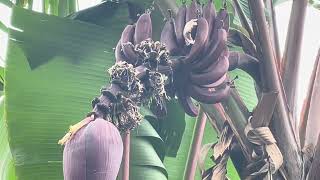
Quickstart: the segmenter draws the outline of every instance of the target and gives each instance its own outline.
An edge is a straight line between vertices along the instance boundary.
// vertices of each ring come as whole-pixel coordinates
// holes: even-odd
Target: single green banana
[[[225,75],[226,72],[228,72],[229,64],[228,56],[221,56],[218,61],[214,63],[210,66],[206,68],[203,72],[197,73],[191,72],[190,75],[190,79],[193,84],[200,85],[207,85],[215,82]]]
[[[203,13],[204,18],[207,20],[209,28],[209,30],[208,34],[211,34],[214,28],[215,21],[216,15],[216,11],[213,3],[212,0],[209,0],[207,4],[204,8]]]
[[[128,61],[128,63],[135,65],[136,65],[137,61],[140,59],[139,55],[135,52],[134,47],[134,46],[131,42],[127,42],[127,43],[122,44],[122,49],[124,54]]]
[[[199,8],[198,5],[197,0],[193,0],[190,6],[187,7],[186,14],[186,23],[193,19],[197,19],[198,17],[199,12]]]
[[[134,45],[132,44],[133,38],[135,31],[135,26],[133,25],[127,25],[122,33],[120,43],[121,41],[121,45],[122,51],[128,63],[133,64],[137,61],[139,56],[137,54],[134,50]]]
[[[220,9],[215,18],[214,23],[214,28],[213,28],[209,37],[209,39],[212,43],[212,40],[214,40],[214,36],[215,32],[216,31],[221,28],[223,28],[226,20],[226,18],[228,15],[228,13],[226,9]]]
[[[121,41],[119,40],[115,49],[115,54],[116,62],[127,61],[122,51],[121,45]]]
[[[203,58],[200,59],[202,60],[195,63],[191,66],[192,70],[196,71],[198,72],[203,70],[204,69],[217,61],[223,51],[227,49],[227,32],[223,29],[218,29],[215,38],[215,40],[212,45],[208,52],[205,54]]]
[[[227,71],[220,79],[211,84],[203,85],[201,85],[201,87],[208,88],[217,88],[215,87],[222,85],[220,84],[224,83],[227,77]]]
[[[214,104],[220,102],[228,96],[230,92],[230,86],[226,83],[222,84],[224,85],[220,85],[223,87],[211,88],[206,88],[191,84],[187,87],[187,91],[190,96],[196,100],[203,103],[210,104]]]
[[[184,61],[186,64],[191,63],[197,60],[197,56],[198,58],[200,56],[206,42],[208,35],[208,31],[209,29],[208,24],[205,18],[202,17],[197,20],[197,30],[195,38],[195,43],[193,44],[191,49],[188,55],[184,60]]]
[[[166,47],[169,52],[170,55],[177,55],[179,51],[179,46],[178,48],[177,42],[175,28],[175,23],[172,17],[171,13],[170,12],[170,17],[165,24],[165,25],[162,31],[160,41],[165,44]]]
[[[175,29],[177,41],[178,45],[183,47],[185,44],[184,35],[183,37],[183,32],[186,20],[186,6],[184,5],[182,5],[179,9],[175,18]]]
[[[195,117],[197,116],[199,112],[197,107],[196,107],[192,101],[191,97],[186,95],[186,92],[185,94],[184,89],[179,89],[181,90],[177,93],[178,101],[183,108],[186,113],[190,116]]]
[[[152,37],[152,25],[150,13],[143,13],[139,18],[136,24],[135,32],[134,37],[134,44],[138,44],[144,40],[145,40]]]
[[[135,31],[135,26],[133,25],[127,25],[123,31],[121,35],[121,39],[120,40],[121,44],[124,44],[129,42],[133,42],[133,38]]]

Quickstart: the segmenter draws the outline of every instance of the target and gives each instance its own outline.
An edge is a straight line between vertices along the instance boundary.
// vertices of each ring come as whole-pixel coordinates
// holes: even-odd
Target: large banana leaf
[[[0,0],[0,4],[1,3],[7,6],[11,7],[13,4],[10,0]]]
[[[106,74],[106,69],[112,65],[114,61],[113,48],[117,41],[124,26],[127,22],[127,9],[119,7],[118,12],[114,14],[112,26],[106,28],[66,19],[35,13],[16,7],[13,10],[12,25],[19,30],[10,30],[10,38],[5,81],[6,102],[5,111],[8,119],[9,141],[14,161],[17,179],[26,180],[36,180],[40,179],[57,180],[62,180],[62,147],[57,145],[57,140],[63,136],[69,125],[73,124],[82,119],[90,109],[91,99],[98,95],[101,87],[108,82],[109,78]],[[162,140],[150,124],[146,120],[133,134],[132,144],[131,179],[138,180],[143,176],[155,179],[167,179],[167,174],[161,160],[164,156],[164,148]]]
[[[8,144],[6,124],[4,116],[4,96],[1,96],[0,99],[0,158],[0,179],[7,180],[15,180],[13,168],[13,161],[9,146]]]
[[[237,75],[238,77],[239,78],[235,80],[235,85],[244,103],[248,109],[249,111],[253,111],[253,110],[257,104],[258,100],[255,89],[254,82],[254,81],[248,74],[241,70],[237,69],[235,70],[234,70],[229,73],[231,79],[234,79]]]

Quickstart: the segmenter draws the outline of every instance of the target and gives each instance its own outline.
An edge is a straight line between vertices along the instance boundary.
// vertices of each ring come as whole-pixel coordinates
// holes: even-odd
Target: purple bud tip
[[[103,119],[99,118],[89,123],[86,127],[81,129],[75,134],[73,138],[66,143],[63,154],[63,162],[64,180],[115,180],[117,176],[120,166],[122,158],[123,150],[123,143],[119,132],[115,126],[111,123]]]

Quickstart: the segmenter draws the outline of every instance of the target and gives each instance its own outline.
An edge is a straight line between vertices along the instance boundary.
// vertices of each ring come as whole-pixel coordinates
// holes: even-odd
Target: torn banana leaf
[[[8,139],[6,125],[6,121],[4,115],[4,96],[1,96],[0,99],[0,155],[1,159],[0,164],[0,179],[7,180],[16,180],[14,169],[13,162],[12,154],[11,154],[8,142]]]

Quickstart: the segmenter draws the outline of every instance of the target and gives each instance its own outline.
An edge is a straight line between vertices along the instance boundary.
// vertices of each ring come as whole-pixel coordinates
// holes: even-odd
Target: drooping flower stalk
[[[197,164],[198,158],[202,143],[205,127],[207,121],[207,117],[205,113],[200,108],[199,115],[197,118],[196,123],[194,130],[194,136],[192,140],[190,151],[188,157],[187,165],[185,170],[184,177],[185,180],[194,180],[197,168]]]
[[[130,132],[127,132],[123,133],[124,152],[123,155],[122,168],[121,170],[122,180],[129,180],[130,174],[130,140],[131,142]]]
[[[254,40],[254,35],[251,27],[248,21],[246,16],[241,7],[240,2],[239,4],[238,0],[233,0],[233,3],[235,7],[237,13],[240,19],[240,21],[242,25],[248,33],[251,40]]]

